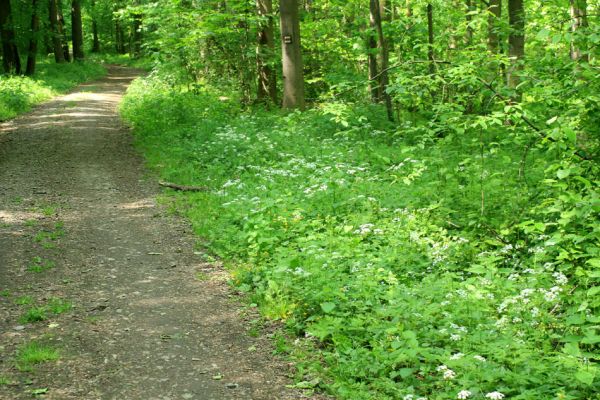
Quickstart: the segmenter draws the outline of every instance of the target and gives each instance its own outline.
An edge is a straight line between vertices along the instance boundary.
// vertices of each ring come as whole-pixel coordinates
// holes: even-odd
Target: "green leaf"
[[[595,375],[592,371],[586,370],[580,370],[575,374],[575,378],[579,381],[589,386],[591,386],[593,383],[595,376]]]
[[[320,305],[322,309],[325,313],[330,313],[336,308],[336,304],[331,302],[323,302],[325,303],[321,303]]]
[[[568,169],[564,170],[564,169],[562,170],[558,170],[557,172],[557,176],[559,179],[563,179],[567,177],[571,174],[571,171]]]
[[[549,125],[550,125],[556,121],[558,117],[556,116],[555,116],[551,118],[546,121],[546,124]]]
[[[579,348],[578,343],[570,342],[571,343],[566,343],[564,347],[563,348],[563,352],[574,357],[579,357],[581,356],[581,352]]]
[[[593,297],[600,293],[600,286],[596,286],[591,288],[587,291],[587,296],[589,297]]]

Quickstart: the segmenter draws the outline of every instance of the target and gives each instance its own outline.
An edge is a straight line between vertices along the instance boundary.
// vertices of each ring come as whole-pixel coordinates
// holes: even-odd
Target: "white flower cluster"
[[[504,399],[505,395],[497,391],[495,391],[493,392],[487,393],[485,397],[490,399],[493,400],[500,400]]]
[[[457,395],[457,399],[461,400],[468,399],[472,394],[473,393],[468,390],[461,390]]]

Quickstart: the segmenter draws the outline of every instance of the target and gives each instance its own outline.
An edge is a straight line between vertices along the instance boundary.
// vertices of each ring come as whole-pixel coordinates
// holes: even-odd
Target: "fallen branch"
[[[160,186],[170,188],[179,191],[198,192],[207,191],[210,189],[209,188],[202,186],[191,186],[175,184],[176,183],[162,182],[162,181],[158,183]]]

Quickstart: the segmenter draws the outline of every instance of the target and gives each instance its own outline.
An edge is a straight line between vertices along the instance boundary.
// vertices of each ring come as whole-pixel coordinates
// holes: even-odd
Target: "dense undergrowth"
[[[598,163],[579,154],[581,146],[563,138],[575,124],[564,115],[545,122],[554,140],[533,140],[523,124],[521,106],[507,106],[485,116],[458,114],[444,122],[416,113],[399,126],[388,123],[378,106],[328,102],[305,113],[243,112],[235,101],[207,88],[194,92],[167,85],[162,79],[150,77],[133,83],[122,106],[122,114],[134,126],[141,148],[164,179],[182,184],[203,184],[211,190],[195,194],[176,194],[178,209],[184,210],[210,249],[233,265],[235,285],[248,292],[268,318],[281,319],[298,338],[292,354],[302,348],[318,349],[318,354],[299,363],[299,387],[319,387],[345,399],[452,399],[461,398],[562,399],[597,399],[600,391],[598,366],[600,270],[598,247]]]
[[[36,68],[37,72],[33,77],[17,76],[0,76],[0,121],[4,121],[28,111],[31,107],[49,99],[57,94],[66,92],[80,83],[101,77],[106,73],[105,69],[99,64],[91,62],[81,63],[55,64],[53,60],[47,59],[39,62]]]

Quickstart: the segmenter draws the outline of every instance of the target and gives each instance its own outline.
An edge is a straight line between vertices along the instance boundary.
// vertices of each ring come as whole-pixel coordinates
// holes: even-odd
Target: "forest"
[[[266,320],[280,321],[281,331],[274,336],[276,352],[294,362],[294,387],[349,400],[422,399],[600,399],[600,165],[600,1],[594,0],[79,0],[3,1],[0,6],[3,71],[0,81],[0,120],[15,116],[54,93],[102,74],[101,61],[142,66],[149,72],[132,83],[119,109],[123,119],[131,126],[140,152],[163,181],[202,189],[196,191],[166,190],[162,200],[173,212],[190,220],[208,261],[222,260],[231,275],[231,283]]]

